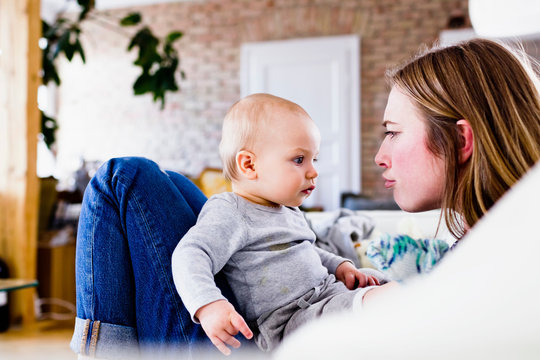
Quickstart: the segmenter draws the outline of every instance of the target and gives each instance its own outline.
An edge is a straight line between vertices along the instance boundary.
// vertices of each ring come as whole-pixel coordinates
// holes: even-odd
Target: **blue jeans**
[[[160,352],[179,351],[191,354],[200,348],[207,349],[211,344],[200,325],[193,323],[176,290],[171,274],[171,254],[182,237],[196,221],[198,213],[207,199],[194,184],[180,174],[161,170],[154,162],[141,158],[120,158],[110,160],[101,167],[90,182],[85,192],[78,228],[76,262],[77,319],[71,346],[74,352],[108,358],[132,356],[134,352],[150,351],[154,355]],[[216,282],[226,297],[234,303],[230,290],[219,273]]]

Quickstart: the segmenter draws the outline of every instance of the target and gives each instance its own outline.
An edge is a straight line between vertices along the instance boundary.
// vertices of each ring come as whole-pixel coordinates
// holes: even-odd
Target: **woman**
[[[525,56],[520,57],[500,44],[486,39],[478,39],[445,48],[435,48],[388,72],[387,76],[392,86],[384,116],[385,138],[374,161],[384,169],[385,187],[393,189],[395,202],[405,211],[416,212],[441,208],[443,217],[449,230],[459,241],[507,190],[519,180],[540,158],[540,106],[538,77],[530,67]],[[393,284],[368,291],[364,297],[364,302],[373,301],[373,297]]]
[[[393,86],[384,120],[387,134],[375,161],[385,169],[386,186],[393,189],[396,202],[406,211],[420,211],[442,207],[445,220],[453,234],[461,238],[489,209],[540,158],[540,112],[538,76],[524,66],[512,52],[494,42],[486,40],[475,40],[455,46],[429,51],[396,70],[390,77]],[[176,345],[190,350],[204,338],[198,325],[193,324],[173,286],[170,269],[170,256],[178,241],[194,222],[205,198],[187,180],[175,174],[161,172],[155,164],[139,159],[116,159],[105,164],[92,180],[86,192],[81,215],[77,247],[77,324],[72,343],[74,350],[83,354],[111,355],[111,351],[124,352],[119,343],[131,348],[138,343],[151,344],[161,349]],[[364,301],[373,296],[381,287],[368,291]],[[116,330],[122,335],[113,337]]]
[[[394,190],[395,200],[403,210],[413,212],[441,208],[449,230],[459,240],[490,208],[540,157],[540,102],[538,94],[538,77],[527,69],[515,56],[498,43],[478,39],[459,45],[430,51],[389,73],[388,77],[392,87],[384,117],[386,136],[375,159],[376,163],[385,169],[386,185]]]
[[[387,74],[392,87],[383,119],[386,135],[375,158],[376,163],[385,169],[383,175],[386,187],[393,190],[394,199],[403,210],[414,212],[442,208],[442,217],[460,245],[428,276],[400,287],[390,283],[369,290],[364,294],[362,311],[312,323],[286,340],[275,355],[275,359],[288,359],[300,355],[305,358],[378,358],[382,359],[537,358],[540,351],[538,322],[540,318],[540,282],[536,265],[539,246],[534,228],[540,210],[530,205],[540,202],[539,188],[540,164],[521,187],[497,209],[488,214],[493,205],[540,160],[540,88],[538,75],[522,57],[491,40],[476,39],[453,46],[428,50]],[[486,222],[477,224],[487,214]]]

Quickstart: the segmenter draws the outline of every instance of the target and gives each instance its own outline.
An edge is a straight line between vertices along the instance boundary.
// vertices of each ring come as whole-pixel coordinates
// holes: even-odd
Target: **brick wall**
[[[384,77],[385,68],[405,59],[417,50],[421,43],[431,44],[448,24],[450,16],[467,13],[467,0],[208,0],[164,4],[103,12],[100,16],[113,22],[134,10],[142,12],[144,20],[158,36],[180,29],[185,34],[179,43],[181,66],[186,74],[179,93],[168,95],[166,107],[162,112],[149,96],[132,97],[131,85],[139,72],[132,64],[136,53],[126,53],[128,37],[122,34],[126,29],[114,30],[102,25],[103,20],[87,22],[84,29],[84,43],[88,61],[83,66],[79,61],[63,64],[61,74],[63,82],[59,92],[58,117],[60,121],[58,162],[62,169],[68,170],[77,166],[80,156],[90,160],[103,160],[111,156],[126,155],[142,155],[156,160],[164,167],[195,175],[205,166],[220,167],[217,151],[222,118],[231,104],[239,98],[240,45],[245,42],[349,34],[359,34],[361,38],[361,102],[362,174],[363,192],[368,195],[387,198],[392,195],[383,188],[378,167],[372,161],[382,138],[381,121],[388,92]]]

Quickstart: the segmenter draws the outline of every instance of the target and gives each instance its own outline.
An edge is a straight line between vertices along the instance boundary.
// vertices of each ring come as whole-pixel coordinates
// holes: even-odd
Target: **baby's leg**
[[[347,311],[352,311],[355,299],[359,289],[353,290],[349,290],[342,282],[335,280],[334,276],[330,275],[319,291],[306,298],[306,297],[298,301],[299,308],[289,320],[284,330],[283,337],[287,336],[301,326],[306,323],[322,316],[329,314]]]

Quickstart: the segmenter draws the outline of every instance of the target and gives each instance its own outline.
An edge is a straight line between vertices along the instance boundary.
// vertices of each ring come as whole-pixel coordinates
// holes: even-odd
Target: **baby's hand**
[[[376,277],[364,274],[351,263],[347,261],[345,261],[338,266],[336,270],[336,278],[344,283],[348,289],[352,290],[360,287],[364,287],[372,285],[379,285],[380,283]]]
[[[247,339],[251,339],[254,335],[241,315],[236,312],[232,304],[225,300],[219,300],[204,306],[197,310],[195,317],[198,318],[205,332],[215,346],[225,355],[231,355],[231,350],[225,344],[236,348],[240,347],[240,342],[234,336],[241,332]]]

